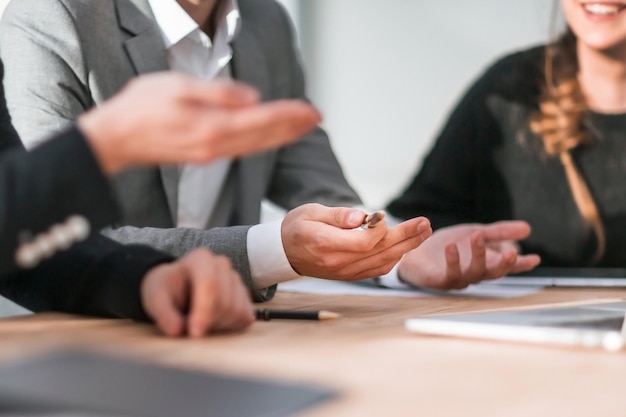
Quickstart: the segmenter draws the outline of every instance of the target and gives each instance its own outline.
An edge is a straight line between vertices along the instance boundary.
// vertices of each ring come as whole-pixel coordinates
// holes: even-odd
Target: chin
[[[618,50],[622,51],[626,50],[626,37],[620,37],[619,39],[613,38],[615,37],[608,38],[604,36],[590,36],[592,37],[579,38],[579,42],[580,41],[589,48],[595,50],[603,52],[609,52]]]

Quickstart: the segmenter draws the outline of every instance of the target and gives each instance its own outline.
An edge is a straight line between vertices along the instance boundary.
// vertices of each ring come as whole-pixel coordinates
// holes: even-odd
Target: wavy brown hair
[[[530,130],[542,140],[543,146],[547,154],[559,158],[564,167],[571,192],[580,213],[589,227],[593,230],[597,242],[593,262],[598,262],[605,252],[606,242],[605,230],[596,204],[585,180],[572,156],[572,150],[584,143],[588,143],[593,135],[586,119],[588,107],[578,77],[579,69],[577,51],[577,39],[569,27],[558,39],[546,46],[543,74],[544,78],[541,89],[538,110],[530,117]]]

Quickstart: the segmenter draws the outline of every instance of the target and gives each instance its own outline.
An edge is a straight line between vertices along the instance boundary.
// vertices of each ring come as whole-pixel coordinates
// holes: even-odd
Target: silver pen
[[[367,229],[375,227],[379,222],[383,220],[385,216],[385,212],[383,211],[377,211],[375,212],[370,214],[366,216],[365,217],[361,226],[362,229]]]

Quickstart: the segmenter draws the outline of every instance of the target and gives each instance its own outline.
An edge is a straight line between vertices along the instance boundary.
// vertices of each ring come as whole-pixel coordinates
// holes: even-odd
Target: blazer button
[[[79,241],[85,240],[89,236],[90,232],[90,225],[86,218],[82,216],[76,215],[67,219],[65,223],[66,229],[74,242]]]
[[[57,248],[63,250],[69,248],[73,242],[72,237],[66,226],[60,225],[56,225],[51,228],[49,232],[49,237],[54,243]]]
[[[56,251],[56,247],[55,243],[49,235],[45,234],[41,234],[36,238],[32,244],[36,249],[40,258],[40,259],[47,258],[53,255]]]
[[[39,264],[41,257],[38,248],[33,244],[23,244],[17,250],[15,258],[16,264],[20,267],[25,269],[29,269],[33,268]]]

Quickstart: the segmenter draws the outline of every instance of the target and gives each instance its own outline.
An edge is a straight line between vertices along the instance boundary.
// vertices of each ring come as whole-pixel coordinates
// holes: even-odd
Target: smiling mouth
[[[626,4],[620,3],[613,3],[593,2],[581,3],[582,8],[589,14],[596,16],[610,16],[618,14],[626,8]]]

